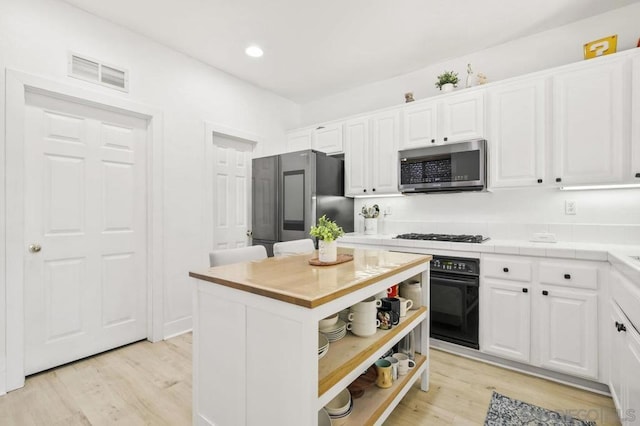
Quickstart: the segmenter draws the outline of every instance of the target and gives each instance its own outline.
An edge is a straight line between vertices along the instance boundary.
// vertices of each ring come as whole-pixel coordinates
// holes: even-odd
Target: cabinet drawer
[[[485,258],[482,265],[482,272],[483,276],[488,277],[506,280],[515,281],[530,282],[532,278],[532,263],[528,260],[515,259],[504,257],[492,257],[488,258]]]
[[[558,285],[563,286],[581,288],[597,289],[598,271],[596,267],[591,265],[582,265],[562,263],[541,262],[539,266],[539,283],[544,284]]]

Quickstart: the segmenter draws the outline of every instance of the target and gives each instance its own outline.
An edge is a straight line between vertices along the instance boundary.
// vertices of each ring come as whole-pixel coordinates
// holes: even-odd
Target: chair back
[[[267,258],[267,253],[265,247],[260,245],[245,247],[238,248],[217,250],[210,253],[210,267],[235,263],[263,259]]]
[[[301,239],[297,240],[275,243],[273,247],[274,256],[281,256],[295,254],[299,254],[310,253],[314,251],[315,247],[313,241],[310,239]]]

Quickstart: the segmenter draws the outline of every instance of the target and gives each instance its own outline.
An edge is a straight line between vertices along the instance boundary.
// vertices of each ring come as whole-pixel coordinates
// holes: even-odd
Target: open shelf
[[[362,364],[382,347],[407,330],[410,325],[426,317],[426,307],[421,307],[416,310],[409,311],[406,317],[402,318],[398,325],[389,330],[377,330],[376,334],[368,337],[361,337],[348,333],[343,339],[331,343],[327,355],[319,360],[318,379],[318,395],[321,396],[341,380],[358,369],[365,369],[370,366]]]
[[[418,376],[424,369],[426,360],[426,356],[416,353],[415,357],[416,365],[407,375],[399,377],[390,388],[384,389],[380,388],[375,385],[366,390],[362,397],[354,400],[353,410],[344,424],[344,426],[351,425],[357,426],[374,425],[398,396],[406,387],[411,385]]]

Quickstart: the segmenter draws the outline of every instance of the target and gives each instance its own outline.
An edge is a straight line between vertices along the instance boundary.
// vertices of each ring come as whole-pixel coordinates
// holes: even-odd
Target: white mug
[[[355,322],[364,322],[375,321],[377,312],[377,309],[372,311],[362,311],[350,312],[347,317],[348,321]]]
[[[351,312],[374,311],[378,310],[376,309],[381,306],[381,300],[376,300],[373,296],[368,298],[350,307]]]
[[[347,323],[347,330],[351,331],[354,335],[362,337],[366,337],[371,336],[375,334],[379,325],[380,325],[379,320],[376,319],[375,321],[357,322],[351,322]]]
[[[413,360],[409,359],[408,355],[401,353],[394,353],[392,357],[398,359],[398,374],[401,376],[408,374],[409,370],[414,368],[416,364]]]
[[[411,299],[407,299],[402,297],[399,297],[400,301],[400,317],[404,317],[407,315],[407,311],[413,306],[413,302]]]
[[[384,358],[386,360],[390,362],[392,367],[392,377],[394,381],[398,379],[398,373],[399,361],[395,358],[391,356]]]

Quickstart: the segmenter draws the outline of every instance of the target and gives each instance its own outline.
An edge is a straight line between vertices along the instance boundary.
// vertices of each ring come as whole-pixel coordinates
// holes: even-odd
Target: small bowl
[[[324,407],[328,414],[337,416],[345,414],[349,409],[351,405],[351,395],[348,389],[346,388],[342,391]]]
[[[325,409],[320,409],[318,412],[318,426],[332,426],[332,421],[329,415]]]
[[[333,315],[323,319],[319,321],[319,328],[321,329],[325,329],[330,327],[336,324],[338,320],[339,315],[337,313]]]

